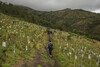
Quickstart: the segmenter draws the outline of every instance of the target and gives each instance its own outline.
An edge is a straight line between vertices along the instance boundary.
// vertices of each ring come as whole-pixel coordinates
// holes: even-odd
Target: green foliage
[[[26,22],[16,18],[0,13],[0,33],[2,33],[0,37],[0,59],[1,57],[0,62],[1,67],[16,67],[13,65],[21,65],[17,62],[23,61],[23,63],[21,64],[28,62],[32,61],[32,63],[37,62],[41,62],[38,64],[36,64],[40,67],[44,67],[43,65],[47,64],[48,66],[51,65],[50,67],[52,67],[54,65],[60,65],[62,67],[67,67],[65,66],[72,67],[73,67],[75,63],[76,67],[78,67],[78,65],[82,63],[85,67],[89,67],[89,65],[88,54],[92,54],[92,61],[91,59],[92,65],[91,63],[92,67],[95,67],[96,65],[97,56],[100,55],[100,46],[100,42],[96,41],[93,42],[92,40],[82,36],[78,35],[74,33],[69,32],[69,33],[67,32],[51,29],[53,32],[52,38],[52,42],[54,46],[53,55],[53,59],[49,58],[49,57],[45,48],[46,46],[47,48],[48,39],[47,39],[48,37],[46,32],[46,28],[35,24]],[[80,52],[82,48],[85,53],[83,54],[85,55],[82,62],[81,63],[81,59]],[[2,42],[6,42],[7,43],[7,47],[6,49],[2,47]],[[76,63],[73,61],[75,55],[79,56],[77,57],[79,58],[75,61],[78,63]],[[40,59],[41,58],[36,59],[38,56],[42,58]],[[29,62],[28,65],[31,65]],[[27,45],[27,49],[26,51],[26,47]],[[7,50],[4,52],[2,51]],[[96,55],[93,54],[94,52]],[[71,51],[71,56],[70,54]],[[36,54],[39,53],[38,55]],[[32,60],[35,59],[37,60]],[[40,60],[42,61],[37,61]],[[15,49],[15,53],[14,51]]]
[[[96,14],[92,13],[82,10],[74,10],[68,9],[59,11],[51,12],[41,12],[37,11],[21,6],[14,6],[16,5],[2,3],[0,2],[0,44],[0,67],[17,67],[13,65],[19,65],[28,62],[28,64],[33,66],[33,64],[29,63],[30,62],[34,63],[37,62],[38,62],[37,66],[40,67],[48,67],[42,65],[47,65],[50,67],[75,67],[80,67],[81,64],[85,66],[83,67],[96,67],[96,63],[98,59],[99,60],[100,57],[98,57],[100,54],[100,41],[93,40],[81,35],[70,32],[64,32],[67,31],[73,31],[79,33],[85,34],[90,37],[94,37],[99,39],[98,28],[99,30],[99,14]],[[52,59],[49,57],[46,49],[48,41],[48,36],[46,32],[46,27],[44,27],[42,26],[52,27],[51,31],[53,31],[52,40],[54,50],[53,51],[53,57]],[[7,46],[8,47],[4,48],[2,46],[2,42],[6,42]],[[89,64],[90,62],[89,58],[88,60],[88,55],[90,55],[91,53],[91,64]],[[81,54],[84,54],[84,57],[82,58]],[[93,32],[95,29],[95,34],[90,32]],[[76,61],[75,59],[75,54],[77,57]],[[26,22],[29,21],[33,23]],[[56,29],[60,29],[61,30],[56,30]],[[12,10],[8,10],[8,8],[10,9]],[[27,49],[26,51],[26,47],[27,45]],[[90,29],[91,27],[92,29],[92,30]],[[14,18],[17,17],[19,18]],[[35,25],[38,24],[40,25]],[[23,61],[22,63],[20,62]],[[21,66],[16,66],[19,67]],[[85,29],[84,27],[85,25]]]
[[[56,11],[47,12],[43,11],[37,11],[27,7],[22,6],[14,5],[10,3],[8,4],[0,2],[0,12],[16,17],[20,19],[23,19],[32,23],[33,23],[47,27],[50,27],[55,29],[59,29],[65,31],[70,31],[76,33],[85,35],[90,38],[93,38],[97,40],[100,40],[100,33],[96,33],[99,32],[100,32],[99,28],[100,27],[100,14],[96,14],[91,12],[85,11],[81,9],[78,9],[72,10],[68,8],[68,9]],[[99,27],[97,26],[99,25]]]

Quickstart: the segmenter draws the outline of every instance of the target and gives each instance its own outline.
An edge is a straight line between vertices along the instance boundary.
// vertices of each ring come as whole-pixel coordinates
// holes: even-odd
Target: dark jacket
[[[51,52],[53,49],[53,44],[52,43],[48,43],[48,48]]]

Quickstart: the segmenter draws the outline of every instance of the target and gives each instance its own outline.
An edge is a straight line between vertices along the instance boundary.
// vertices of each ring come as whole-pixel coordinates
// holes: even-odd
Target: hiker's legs
[[[53,51],[49,50],[49,57],[51,57],[52,59],[53,55],[52,57],[52,52]]]
[[[48,37],[48,41],[51,42],[51,34],[49,34]]]
[[[52,55],[52,50],[49,49],[49,55]]]

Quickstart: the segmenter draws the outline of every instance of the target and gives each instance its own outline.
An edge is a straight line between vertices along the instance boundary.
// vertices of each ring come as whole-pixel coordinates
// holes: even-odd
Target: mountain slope
[[[18,18],[23,19],[29,22],[33,23],[47,27],[50,27],[54,29],[58,29],[64,31],[69,31],[79,34],[85,35],[90,38],[97,39],[95,40],[100,40],[100,28],[99,30],[100,26],[100,14],[98,14],[87,11],[79,9],[73,9],[75,10],[70,9],[66,9],[57,11],[52,11],[48,12],[44,11],[37,11],[27,7],[10,4],[4,3],[1,2],[0,5],[0,12],[1,12],[8,15],[13,16]]]
[[[100,66],[100,63],[99,66],[98,63],[100,58],[100,41],[93,40],[88,38],[87,37],[78,35],[74,33],[61,31],[57,30],[51,29],[53,31],[52,40],[54,50],[53,51],[53,58],[50,58],[48,55],[46,48],[46,46],[48,42],[48,38],[46,30],[46,27],[41,26],[31,23],[25,21],[17,18],[6,15],[2,13],[0,13],[0,67],[37,67],[67,67],[65,66],[72,67],[80,67],[81,65],[85,67],[97,67],[97,64],[98,66],[98,67]],[[4,43],[8,46],[4,47],[2,46],[5,46]]]

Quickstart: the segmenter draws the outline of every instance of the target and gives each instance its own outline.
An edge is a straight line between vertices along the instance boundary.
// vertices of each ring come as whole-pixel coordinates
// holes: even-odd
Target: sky
[[[27,6],[32,8],[36,10],[45,11],[51,11],[60,10],[68,8],[77,9],[81,9],[88,10],[93,12],[100,13],[100,0],[1,0],[1,1],[13,3],[14,4]]]

